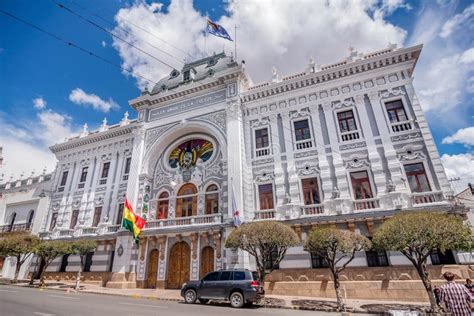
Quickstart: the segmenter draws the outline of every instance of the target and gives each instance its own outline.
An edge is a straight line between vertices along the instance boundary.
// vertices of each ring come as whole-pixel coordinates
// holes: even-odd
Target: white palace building
[[[221,53],[190,63],[160,80],[153,89],[130,101],[130,105],[138,114],[137,120],[129,120],[127,114],[118,125],[108,126],[105,121],[99,130],[90,132],[85,128],[82,134],[50,148],[59,161],[53,174],[49,208],[41,223],[40,237],[45,238],[94,238],[100,246],[86,259],[85,276],[109,287],[179,288],[186,280],[193,280],[212,270],[240,266],[252,268],[252,257],[223,247],[225,239],[233,228],[233,195],[243,222],[277,220],[292,226],[301,239],[301,245],[290,249],[276,272],[269,277],[275,281],[318,281],[325,263],[315,255],[304,251],[302,245],[308,231],[317,225],[330,225],[359,232],[369,237],[384,219],[403,211],[432,210],[464,213],[463,207],[456,205],[434,141],[413,86],[413,73],[423,46],[403,48],[390,47],[367,55],[352,50],[347,58],[335,64],[319,65],[311,60],[303,72],[280,78],[275,70],[271,82],[253,85],[244,65]],[[358,254],[351,266],[356,270],[346,280],[369,280],[376,270],[391,280],[401,275],[413,275],[408,262],[400,254],[369,251]],[[120,229],[125,197],[147,221],[138,246],[134,245],[129,232]],[[78,270],[79,258],[65,256],[50,266],[48,271],[52,278],[69,278]],[[467,260],[463,255],[448,251],[431,255],[432,264],[459,264]]]

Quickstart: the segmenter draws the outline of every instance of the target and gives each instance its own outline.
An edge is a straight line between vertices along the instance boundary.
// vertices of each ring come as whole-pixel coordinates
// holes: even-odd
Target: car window
[[[203,280],[206,281],[215,281],[219,280],[219,272],[214,272],[207,274],[204,278]]]
[[[245,272],[241,271],[234,271],[233,276],[233,280],[237,281],[241,280],[245,280],[246,279]]]
[[[230,271],[222,271],[220,277],[220,281],[226,281],[231,280],[231,278],[232,272]]]
[[[259,281],[258,273],[256,271],[252,271],[252,274],[253,280]]]

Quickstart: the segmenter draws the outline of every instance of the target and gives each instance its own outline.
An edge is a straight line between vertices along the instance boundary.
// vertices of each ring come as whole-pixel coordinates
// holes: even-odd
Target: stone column
[[[190,236],[191,242],[191,267],[190,279],[193,280],[198,280],[199,278],[199,264],[200,260],[199,251],[199,237],[198,233],[194,233]]]
[[[167,256],[167,237],[165,236],[161,236],[158,238],[159,252],[158,274],[157,287],[157,288],[165,289],[166,275],[166,260],[165,260]]]
[[[223,269],[222,268],[222,249],[221,240],[222,236],[221,232],[213,232],[212,236],[215,247],[215,270]]]
[[[300,197],[299,180],[296,169],[294,158],[294,154],[293,129],[291,125],[290,118],[290,113],[286,111],[281,113],[282,122],[283,128],[283,133],[285,146],[285,150],[287,165],[287,173],[288,177],[287,182],[289,187],[288,189],[291,201],[291,204],[303,205]]]
[[[279,135],[278,126],[278,119],[277,114],[272,114],[270,117],[270,129],[269,131],[271,139],[271,153],[274,159],[274,178],[275,194],[276,202],[275,209],[282,205],[285,200],[285,184],[284,173],[281,156],[282,155],[281,150],[279,143],[280,137],[284,137],[283,135]]]

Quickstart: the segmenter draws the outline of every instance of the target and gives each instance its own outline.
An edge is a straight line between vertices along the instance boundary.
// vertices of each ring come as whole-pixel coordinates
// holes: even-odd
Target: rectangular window
[[[410,188],[412,192],[427,192],[431,191],[427,176],[425,171],[423,163],[416,163],[404,165],[405,171]]]
[[[92,225],[92,227],[97,227],[100,221],[101,214],[102,210],[102,207],[96,207],[94,211],[94,215]]]
[[[120,204],[119,204],[118,208],[118,212],[116,221],[116,225],[120,225],[122,222],[124,208],[124,204],[122,203]]]
[[[329,264],[327,260],[318,254],[313,252],[311,254],[311,265],[313,269],[316,268],[328,268],[329,266]]]
[[[369,267],[385,266],[389,266],[387,255],[385,250],[368,250],[370,251],[366,251],[366,255],[367,261]]]
[[[256,130],[255,131],[256,147],[257,149],[270,147],[269,146],[269,143],[268,128],[265,128]]]
[[[317,178],[309,178],[307,179],[302,179],[302,185],[304,201],[305,205],[309,205],[320,204],[321,202],[319,195],[319,191]]]
[[[125,163],[125,165],[124,174],[129,174],[130,171],[131,157],[127,157]]]
[[[103,179],[108,177],[109,170],[110,166],[110,162],[105,162],[103,165],[103,167],[101,177]]]
[[[190,79],[190,70],[186,71],[183,73],[183,81],[189,81]]]
[[[397,101],[393,101],[385,103],[390,122],[392,123],[401,122],[407,121],[408,119],[401,100],[395,100]]]
[[[83,167],[80,179],[80,183],[84,183],[86,180],[87,179],[88,167]]]
[[[62,176],[60,184],[61,187],[65,186],[67,179],[68,175],[68,171],[64,171],[62,175]]]
[[[50,225],[50,229],[49,229],[50,231],[54,229],[56,225],[58,214],[57,212],[53,213],[52,212],[52,216]]]
[[[70,229],[74,229],[77,223],[79,212],[79,210],[73,210],[71,218],[70,227]]]
[[[273,209],[274,207],[273,186],[272,184],[262,184],[264,185],[259,185],[259,192],[260,210]]]
[[[233,274],[233,279],[234,281],[238,281],[245,280],[246,278],[245,272],[241,271],[234,271]]]
[[[356,172],[350,173],[351,182],[354,194],[354,198],[357,200],[362,199],[368,199],[373,198],[373,196],[367,171],[358,171],[360,172]]]
[[[339,112],[337,115],[340,129],[341,133],[358,130],[357,129],[355,118],[352,110],[347,110],[349,111]]]
[[[218,280],[223,281],[227,281],[231,280],[232,275],[232,271],[222,271],[220,275],[220,279]]]
[[[296,141],[306,140],[311,138],[310,130],[309,127],[309,123],[307,119],[305,120],[303,120],[294,122],[295,136]]]

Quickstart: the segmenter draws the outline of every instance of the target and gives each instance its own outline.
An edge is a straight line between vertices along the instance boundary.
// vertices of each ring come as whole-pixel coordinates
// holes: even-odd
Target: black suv
[[[196,300],[205,305],[210,299],[217,300],[226,300],[230,301],[231,306],[235,308],[239,308],[244,306],[244,304],[249,305],[258,300],[264,293],[263,289],[258,279],[256,272],[252,272],[246,269],[235,269],[231,270],[221,270],[208,273],[204,278],[198,281],[190,281],[183,284],[181,291],[181,295],[184,299],[186,303],[193,304]]]

